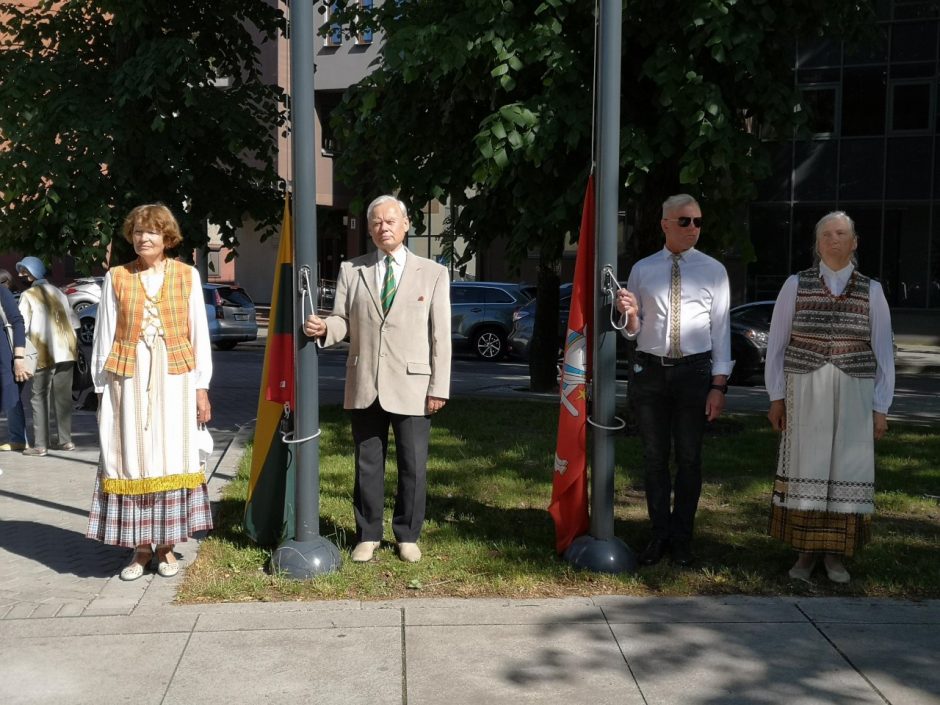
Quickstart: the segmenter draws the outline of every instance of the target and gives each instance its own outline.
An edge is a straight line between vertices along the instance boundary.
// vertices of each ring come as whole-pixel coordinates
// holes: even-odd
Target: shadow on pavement
[[[105,545],[86,538],[81,533],[37,522],[17,520],[8,521],[0,520],[0,548],[23,557],[40,563],[60,574],[70,574],[80,577],[92,577],[103,578],[113,576],[127,561],[129,552],[126,548]]]

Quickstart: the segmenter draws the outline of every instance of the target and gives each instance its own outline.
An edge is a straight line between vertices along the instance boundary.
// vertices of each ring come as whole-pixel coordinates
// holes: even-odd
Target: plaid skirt
[[[793,510],[773,504],[769,532],[771,536],[788,544],[798,551],[808,553],[825,553],[851,557],[866,544],[871,541],[872,514],[850,514],[801,510]]]
[[[209,530],[213,527],[207,489],[205,483],[195,489],[182,489],[139,495],[121,495],[104,493],[101,489],[100,477],[96,480],[86,537],[108,544],[132,548],[139,545],[154,544],[174,544],[184,542],[197,532]]]

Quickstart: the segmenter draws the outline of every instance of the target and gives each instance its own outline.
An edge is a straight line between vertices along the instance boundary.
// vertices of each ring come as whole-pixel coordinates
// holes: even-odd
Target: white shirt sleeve
[[[798,285],[798,279],[797,275],[792,275],[785,282],[778,295],[773,311],[769,333],[765,364],[765,386],[771,402],[785,398],[784,354],[790,338]]]
[[[873,410],[882,413],[887,413],[893,400],[895,376],[894,350],[889,308],[881,284],[871,280],[869,294],[869,311],[871,330],[871,346],[877,362],[875,377],[873,401]]]
[[[113,288],[111,274],[109,271],[103,280],[101,297],[98,304],[92,351],[91,368],[91,374],[96,393],[102,393],[105,387],[104,372],[104,366],[112,348],[116,332],[117,304]]]
[[[208,327],[206,308],[200,276],[196,268],[191,267],[192,277],[192,282],[189,305],[189,321],[190,337],[195,359],[195,389],[208,389],[213,370],[211,344]]]
[[[721,275],[715,283],[712,302],[710,308],[712,364],[712,376],[721,375],[730,376],[733,369],[734,363],[731,359],[730,330],[730,286],[726,271],[722,266]]]

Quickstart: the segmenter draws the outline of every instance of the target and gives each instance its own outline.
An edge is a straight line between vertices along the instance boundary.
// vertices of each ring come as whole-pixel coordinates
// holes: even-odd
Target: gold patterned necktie
[[[672,254],[671,284],[670,299],[670,336],[669,357],[677,358],[682,356],[680,342],[681,304],[681,276],[679,262],[681,258],[681,254]]]
[[[383,313],[387,314],[394,300],[397,287],[394,273],[392,265],[393,259],[392,255],[386,255],[385,259],[386,269],[381,295]]]

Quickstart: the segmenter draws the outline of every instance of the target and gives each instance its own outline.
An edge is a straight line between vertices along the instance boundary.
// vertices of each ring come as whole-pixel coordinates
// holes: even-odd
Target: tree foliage
[[[182,251],[207,244],[206,221],[219,225],[224,245],[237,247],[236,230],[248,216],[270,231],[280,210],[275,156],[277,127],[283,122],[281,90],[262,82],[258,42],[274,39],[284,22],[277,6],[254,0],[219,0],[210,4],[177,0],[67,0],[63,2],[44,1],[33,7],[7,6],[0,49],[0,243],[6,249],[37,254],[48,260],[71,255],[85,270],[100,260],[112,239],[120,243],[120,224],[129,210],[140,203],[162,201],[179,217],[185,238]]]
[[[385,33],[381,66],[347,92],[332,121],[341,141],[340,176],[363,195],[395,188],[414,204],[449,195],[457,213],[454,228],[478,252],[497,239],[504,239],[509,258],[518,260],[532,250],[540,254],[540,297],[558,282],[553,275],[567,236],[576,237],[582,199],[591,160],[594,69],[594,4],[583,0],[435,0],[385,3],[369,12],[341,0],[347,11],[331,18],[355,31],[365,26]],[[747,260],[752,252],[740,214],[756,193],[756,184],[770,173],[770,151],[758,128],[789,136],[806,122],[792,71],[795,41],[855,36],[875,21],[870,0],[633,0],[624,3],[620,159],[622,205],[631,211],[635,234],[628,244],[632,257],[645,255],[661,245],[659,206],[668,195],[683,191],[701,198],[708,222],[701,242],[714,250],[734,248]],[[537,322],[536,339],[554,339],[554,312],[546,312]],[[541,384],[554,377],[553,360],[546,355]]]
[[[366,11],[347,0],[338,0],[346,10],[333,16],[353,31],[366,26],[385,33],[381,65],[347,93],[332,121],[341,138],[340,174],[364,196],[377,189],[398,188],[414,203],[449,195],[460,208],[456,230],[478,251],[497,238],[507,238],[511,257],[541,247],[559,255],[564,234],[576,232],[591,154],[594,56],[594,4],[580,0],[433,0],[390,2]],[[787,136],[807,121],[792,71],[795,41],[858,36],[875,22],[871,0],[820,3],[813,0],[635,0],[624,3],[620,162],[625,204],[660,203],[671,193],[686,190],[703,199],[710,214],[735,213],[756,196],[756,184],[770,172],[770,150],[756,128]],[[741,222],[714,217],[705,233],[706,240],[726,245],[741,240]],[[653,223],[638,222],[644,239],[659,242],[658,215]]]

